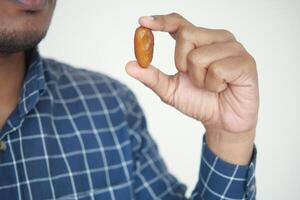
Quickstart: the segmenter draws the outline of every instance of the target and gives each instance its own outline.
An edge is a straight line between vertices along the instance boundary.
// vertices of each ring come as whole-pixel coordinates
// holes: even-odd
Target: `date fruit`
[[[135,32],[134,42],[134,46],[135,56],[139,65],[144,68],[145,68],[150,65],[151,62],[153,57],[154,37],[152,31],[148,28],[146,28],[141,26],[137,28]]]

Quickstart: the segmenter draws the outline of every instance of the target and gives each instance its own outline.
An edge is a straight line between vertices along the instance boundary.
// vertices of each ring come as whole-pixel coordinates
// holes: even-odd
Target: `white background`
[[[165,14],[172,12],[178,12],[196,25],[212,28],[224,28],[232,31],[248,50],[256,58],[259,74],[261,100],[256,142],[258,149],[257,173],[258,199],[268,200],[299,199],[300,193],[299,183],[300,175],[300,163],[299,148],[300,142],[299,119],[298,115],[299,111],[300,71],[300,13],[300,1],[294,0],[254,0],[250,1],[232,0],[223,1],[213,0],[202,0],[184,1],[180,0],[166,1],[157,0],[147,1],[136,0],[134,1],[64,0],[58,2],[53,22],[47,37],[40,46],[42,54],[77,66],[105,73],[124,82],[135,92],[146,114],[150,131],[159,145],[162,154],[171,172],[189,186],[189,193],[196,184],[199,169],[201,142],[204,129],[200,123],[185,116],[170,107],[165,105],[149,90],[126,74],[123,68],[128,61],[134,59],[133,48],[133,35],[140,15]],[[171,74],[175,72],[173,55],[175,42],[165,33],[155,33],[155,52],[153,64],[165,72]]]

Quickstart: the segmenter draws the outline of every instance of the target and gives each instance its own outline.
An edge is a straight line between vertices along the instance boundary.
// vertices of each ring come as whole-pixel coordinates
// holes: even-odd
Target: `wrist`
[[[231,133],[226,131],[211,129],[207,129],[205,136],[206,142],[211,151],[224,161],[234,164],[241,165],[248,165],[251,159],[253,151],[254,143],[255,130],[253,130],[241,133]]]

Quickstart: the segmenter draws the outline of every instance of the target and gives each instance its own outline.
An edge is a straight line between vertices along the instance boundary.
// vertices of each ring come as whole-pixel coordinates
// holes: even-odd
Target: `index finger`
[[[162,15],[144,16],[139,18],[139,23],[143,26],[151,29],[155,31],[169,32],[171,35],[176,33],[182,26],[191,25],[193,25],[183,17],[180,15],[176,13],[172,13],[167,15]]]
[[[176,13],[172,13],[167,15],[162,15],[144,16],[139,18],[139,23],[143,26],[155,31],[169,32],[170,34],[175,40],[182,39],[186,41],[190,41],[196,46],[208,45],[214,43],[224,42],[232,40],[236,40],[235,36],[230,32],[226,30],[222,29],[209,29],[195,26],[190,22],[180,15]]]

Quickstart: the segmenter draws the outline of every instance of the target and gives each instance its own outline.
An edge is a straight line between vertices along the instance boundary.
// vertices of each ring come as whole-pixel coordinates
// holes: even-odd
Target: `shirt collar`
[[[37,103],[39,99],[40,95],[41,96],[45,89],[45,81],[44,72],[43,68],[44,68],[42,59],[38,51],[38,50],[37,46],[25,52],[27,69],[23,85],[22,91],[19,102],[18,106],[18,110],[20,117],[24,116],[25,115],[31,111]]]

